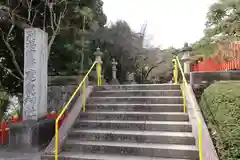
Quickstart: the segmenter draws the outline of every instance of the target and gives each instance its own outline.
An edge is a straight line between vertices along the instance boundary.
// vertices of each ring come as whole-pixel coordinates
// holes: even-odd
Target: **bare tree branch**
[[[4,33],[1,28],[0,28],[2,39],[4,43],[10,52],[10,53],[12,57],[13,63],[16,69],[21,77],[21,78],[25,78],[24,77],[19,65],[18,64],[16,60],[15,53],[14,51],[6,39],[5,40]]]
[[[21,3],[21,1],[11,12],[11,14],[14,14],[15,10],[19,7],[20,7]]]
[[[55,29],[53,20],[54,16],[53,18],[53,11],[54,13],[53,8],[50,4],[49,8],[50,12],[50,20],[52,31],[56,30]]]
[[[56,22],[57,17],[56,19],[56,14],[54,12],[53,16],[53,20],[55,25],[57,26],[57,20]]]
[[[145,79],[147,79],[151,71],[155,68],[160,64],[165,62],[166,61],[163,61],[159,62],[153,66],[149,69],[145,76]]]
[[[0,5],[0,9],[1,19],[7,22],[8,23],[15,25],[20,28],[23,29],[28,28],[31,26],[23,20],[22,21],[22,17],[19,16],[15,14],[16,15],[11,15],[10,12],[10,8],[6,6]]]
[[[47,1],[45,1],[44,8],[44,13],[43,17],[44,15],[43,26],[43,31],[46,31],[46,15],[47,5]]]
[[[0,14],[1,20],[3,20],[7,22],[8,23],[13,24],[17,26],[22,29],[31,27],[23,20],[22,20],[23,18],[16,14],[15,11],[20,5],[22,3],[19,3],[15,8],[11,10],[9,7],[4,5],[0,5]]]
[[[64,2],[65,1],[67,0],[62,0],[57,2],[58,5]]]
[[[48,45],[48,52],[50,55],[51,48],[54,41],[60,30],[60,28],[61,22],[64,17],[67,10],[67,1],[65,0],[65,6],[64,11],[60,13],[59,18],[57,23],[56,28],[54,28],[54,24],[52,24],[53,33]],[[52,12],[53,12],[53,10],[49,10]],[[54,13],[51,13],[52,16]]]
[[[50,55],[51,48],[54,41],[56,37],[56,36],[58,33],[60,27],[61,19],[61,15],[60,18],[59,18],[57,27],[54,31],[53,29],[53,34],[49,42],[48,47],[48,52]]]
[[[15,26],[16,25],[13,25],[11,26],[6,39],[7,43],[9,40],[9,38]]]
[[[5,67],[1,64],[0,63],[0,67],[7,71],[8,73],[14,77],[22,82],[23,82],[23,79],[22,79],[15,74],[9,69]]]
[[[31,24],[31,26],[33,26],[37,13],[37,11],[35,11]]]
[[[30,0],[30,2],[28,2],[28,0],[27,1],[28,3],[28,21],[31,21],[31,17],[32,5],[32,1],[34,0]]]

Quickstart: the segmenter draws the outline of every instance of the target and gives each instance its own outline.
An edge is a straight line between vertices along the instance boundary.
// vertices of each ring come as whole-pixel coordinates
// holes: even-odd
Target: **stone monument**
[[[47,99],[48,67],[48,37],[46,33],[40,29],[36,28],[25,28],[24,51],[24,82],[23,105],[23,121],[20,123],[13,123],[8,127],[11,128],[10,137],[9,148],[17,148],[29,152],[33,152],[41,150],[43,146],[47,144],[52,138],[54,134],[54,129],[55,121],[51,119],[44,119],[43,117],[47,112]]]
[[[47,73],[48,67],[48,38],[47,33],[37,28],[25,28],[24,53],[24,86],[23,109],[23,120],[37,120],[43,116],[47,113],[47,81],[48,77]]]

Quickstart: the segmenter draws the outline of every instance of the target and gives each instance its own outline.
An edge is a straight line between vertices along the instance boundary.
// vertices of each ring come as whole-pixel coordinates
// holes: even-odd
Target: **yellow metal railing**
[[[178,68],[180,71],[181,76],[182,74],[182,80],[181,89],[183,97],[184,109],[185,114],[187,110],[186,103],[186,93],[185,86],[187,89],[188,95],[191,95],[191,93],[189,88],[188,85],[185,75],[178,56],[176,56],[176,57],[173,61],[174,69],[173,73],[174,79],[174,83],[177,84],[178,84]],[[198,141],[199,155],[199,159],[202,160],[203,160],[203,155],[202,136],[202,122],[196,112],[195,111],[195,115],[197,119],[198,127],[197,125],[198,133]],[[193,99],[193,97],[191,96],[192,101]]]
[[[55,155],[54,153],[55,160],[58,160],[59,138],[59,124],[58,126],[59,121],[62,117],[64,113],[65,113],[73,99],[80,90],[82,86],[82,108],[84,113],[86,110],[86,81],[88,76],[95,66],[96,64],[97,77],[98,81],[98,85],[99,87],[102,83],[101,76],[101,63],[99,63],[96,61],[95,61],[88,71],[86,75],[84,77],[80,83],[77,88],[71,96],[67,103],[66,104],[63,108],[59,115],[56,119],[55,124]]]

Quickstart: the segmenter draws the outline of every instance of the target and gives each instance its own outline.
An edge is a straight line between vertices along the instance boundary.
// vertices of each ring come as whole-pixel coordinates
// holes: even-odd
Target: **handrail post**
[[[190,93],[191,93],[187,83],[187,81],[185,77],[185,75],[183,71],[183,69],[180,63],[178,56],[175,56],[177,57],[173,60],[174,64],[175,62],[179,68],[181,74],[183,79],[181,80],[183,80],[182,84],[181,88],[184,99],[184,109],[186,112],[186,98],[187,100],[186,94],[187,96],[186,92],[188,92],[188,94],[193,101],[192,97],[193,98]],[[195,115],[197,119],[197,123],[198,135],[197,139],[198,139],[199,158],[199,160],[203,160],[203,135],[202,122],[199,117],[198,115],[199,114],[195,112]],[[183,86],[187,87],[186,88],[182,87]],[[177,77],[176,74],[175,76]],[[174,70],[175,72],[175,69]]]
[[[54,152],[55,150],[54,155],[54,160],[58,160],[59,144],[59,122],[62,117],[67,110],[70,104],[74,98],[80,90],[82,86],[83,85],[84,85],[83,88],[83,103],[84,101],[83,105],[83,107],[85,111],[86,94],[86,85],[88,85],[88,76],[97,63],[97,61],[96,61],[92,64],[91,68],[88,71],[86,75],[85,75],[80,83],[77,88],[71,96],[63,108],[58,116],[55,121],[55,145]]]
[[[59,141],[59,136],[58,127],[59,129],[58,124],[58,117],[55,122],[55,149],[54,156],[54,160],[58,160],[58,148],[59,144],[58,139]]]
[[[186,92],[185,94],[186,90],[184,86],[186,84],[182,83],[181,86],[182,93],[183,99],[183,106],[184,104],[183,108],[184,106],[183,110],[185,114],[187,110],[186,104],[187,106],[186,101]],[[183,81],[184,83],[184,80]]]
[[[95,53],[94,51],[94,54],[96,58],[95,59],[97,62],[96,68],[97,74],[98,84],[97,82],[98,86],[102,85],[102,79],[100,78],[102,78],[101,74],[102,70],[101,72],[102,69],[101,68],[102,62],[101,57],[103,54],[100,50],[100,48],[97,48]]]
[[[83,82],[82,91],[82,108],[83,112],[86,112],[86,81]]]
[[[199,155],[199,160],[203,160],[203,145],[202,142],[203,144],[202,140],[203,142],[202,128],[202,121],[201,123],[200,119],[196,120],[198,121],[198,141]]]
[[[174,59],[172,60],[173,64],[173,74],[174,80],[174,84],[178,84],[178,68],[176,59]]]

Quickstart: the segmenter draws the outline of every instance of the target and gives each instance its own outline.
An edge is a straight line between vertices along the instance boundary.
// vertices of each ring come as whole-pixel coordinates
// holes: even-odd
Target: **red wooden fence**
[[[236,70],[240,70],[240,43],[238,43],[234,42],[236,43],[231,43],[227,46],[227,50],[224,50],[220,51],[215,55],[213,57],[202,61],[197,64],[193,65],[191,70],[197,72],[214,72],[219,71]],[[229,58],[226,60],[224,59]]]

